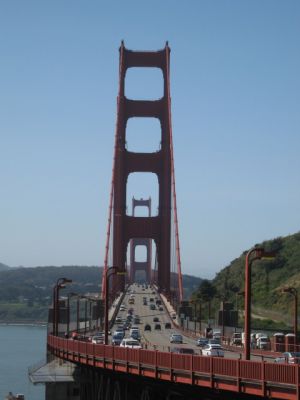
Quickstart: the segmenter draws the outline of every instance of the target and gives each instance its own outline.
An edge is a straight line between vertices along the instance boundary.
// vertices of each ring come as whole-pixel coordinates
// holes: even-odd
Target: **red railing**
[[[117,346],[96,344],[86,342],[60,338],[48,335],[48,347],[56,356],[75,362],[79,362],[98,367],[122,371],[127,366],[126,372],[128,372],[128,365],[130,365],[130,372],[154,378],[198,385],[222,388],[222,381],[226,390],[240,391],[242,381],[244,392],[265,396],[266,386],[270,385],[272,392],[272,397],[286,399],[299,399],[299,365],[279,364],[255,361],[209,357],[194,355],[187,355],[153,350],[122,348]]]

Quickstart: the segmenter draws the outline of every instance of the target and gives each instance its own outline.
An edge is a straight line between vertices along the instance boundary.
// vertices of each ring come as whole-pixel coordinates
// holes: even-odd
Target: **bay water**
[[[21,393],[25,395],[25,400],[44,400],[45,396],[45,389],[44,385],[34,385],[29,381],[27,368],[45,358],[46,352],[46,326],[14,325],[0,325],[0,400],[3,400],[10,390],[14,394]]]

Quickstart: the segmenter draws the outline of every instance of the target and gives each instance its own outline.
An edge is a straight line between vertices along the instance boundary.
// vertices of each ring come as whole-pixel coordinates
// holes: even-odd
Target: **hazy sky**
[[[300,221],[300,2],[296,0],[151,1],[15,0],[0,0],[0,136],[1,140],[0,175],[0,261],[11,266],[64,265],[102,265],[111,173],[118,84],[118,48],[123,38],[128,49],[153,50],[163,48],[167,39],[171,48],[171,89],[176,178],[183,272],[210,278],[244,250],[263,240],[299,232]],[[158,70],[132,71],[127,74],[126,92],[131,98],[160,97],[162,80]],[[159,144],[159,130],[156,122],[137,120],[131,121],[128,127],[128,149],[155,151]],[[154,209],[157,205],[156,177],[148,173],[141,181],[135,173],[128,181],[128,208],[132,197],[153,197]]]

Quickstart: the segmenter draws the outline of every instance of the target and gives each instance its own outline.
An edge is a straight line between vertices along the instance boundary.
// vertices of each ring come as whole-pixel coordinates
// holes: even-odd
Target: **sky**
[[[171,48],[171,86],[175,168],[182,267],[182,272],[210,279],[245,250],[264,240],[295,233],[300,230],[300,2],[296,0],[226,0],[153,1],[13,0],[0,0],[0,150],[0,262],[11,266],[76,265],[103,265],[112,163],[118,84],[119,45],[122,39],[129,50],[157,50],[163,48],[167,39]],[[126,95],[131,98],[159,98],[162,92],[162,76],[158,69],[131,69],[126,76]],[[155,151],[159,145],[159,126],[152,120],[131,119],[127,132],[128,150]],[[157,208],[157,178],[151,174],[133,174],[128,181],[127,206],[130,211],[132,196],[153,199],[153,214]]]

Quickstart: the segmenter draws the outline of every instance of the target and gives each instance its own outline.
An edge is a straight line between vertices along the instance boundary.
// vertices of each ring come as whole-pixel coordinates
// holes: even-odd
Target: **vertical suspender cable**
[[[108,267],[108,262],[110,238],[112,218],[113,204],[114,191],[115,171],[115,167],[117,147],[118,131],[118,126],[119,122],[117,117],[116,121],[115,134],[114,153],[113,158],[113,162],[111,183],[110,196],[108,216],[108,221],[106,235],[105,255],[104,262],[104,268],[102,278],[102,289],[101,296],[103,300],[105,298],[106,288],[106,280],[105,278]],[[119,106],[121,91],[121,80],[123,61],[123,41],[120,50],[119,73],[119,91],[117,101],[117,115],[119,115]]]
[[[177,207],[176,195],[175,176],[174,162],[173,145],[172,129],[171,118],[171,109],[170,86],[169,63],[169,48],[167,43],[166,48],[166,59],[167,81],[167,91],[168,111],[170,139],[171,168],[171,176],[172,190],[174,206],[174,218],[175,230],[176,250],[178,269],[178,280],[179,296],[179,300],[182,301],[183,299],[183,288],[182,283],[181,264],[180,251],[179,232],[178,228]]]

